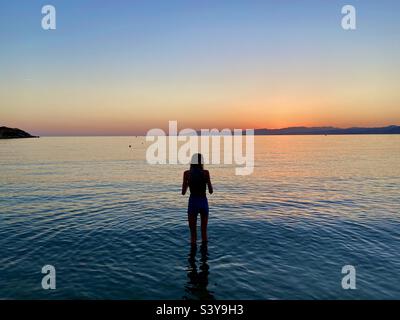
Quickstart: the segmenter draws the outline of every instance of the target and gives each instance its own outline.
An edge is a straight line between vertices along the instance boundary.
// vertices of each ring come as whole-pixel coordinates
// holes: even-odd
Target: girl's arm
[[[205,170],[207,184],[210,195],[211,194],[213,193],[213,187],[211,181],[210,175],[208,169],[206,172]]]
[[[187,171],[185,171],[183,176],[182,191],[182,195],[185,195],[187,191],[188,185],[189,172]]]

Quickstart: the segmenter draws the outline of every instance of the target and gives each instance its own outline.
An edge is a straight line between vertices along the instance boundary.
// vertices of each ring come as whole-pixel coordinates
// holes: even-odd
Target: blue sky
[[[210,126],[276,126],[301,124],[352,125],[383,125],[400,120],[396,107],[399,97],[396,93],[399,66],[400,44],[400,1],[315,1],[257,1],[253,0],[207,1],[12,1],[0,1],[0,41],[2,45],[0,65],[0,97],[3,107],[1,113],[6,125],[23,126],[42,134],[68,134],[72,132],[86,133],[77,122],[92,119],[95,124],[87,134],[112,131],[116,133],[136,133],[172,120],[180,120],[190,126],[206,126],[210,117],[202,117],[200,110],[215,113]],[[353,4],[357,10],[357,31],[345,31],[340,27],[341,9],[344,4]],[[52,31],[41,30],[41,7],[46,4],[55,5],[57,12],[57,29]],[[127,118],[133,123],[139,119],[143,125],[131,130]],[[108,118],[115,124],[103,127]],[[299,106],[292,104],[299,100]]]

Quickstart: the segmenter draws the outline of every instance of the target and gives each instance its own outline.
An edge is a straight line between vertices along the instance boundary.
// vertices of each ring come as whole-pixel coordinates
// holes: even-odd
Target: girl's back
[[[199,168],[194,168],[189,171],[189,184],[190,194],[193,196],[198,196],[205,197],[206,195],[206,189],[207,179],[204,170]]]

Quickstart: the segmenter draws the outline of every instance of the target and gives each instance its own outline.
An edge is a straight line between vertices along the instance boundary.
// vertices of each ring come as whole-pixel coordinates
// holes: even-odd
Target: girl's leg
[[[197,214],[191,213],[189,213],[188,216],[188,221],[191,234],[191,243],[194,244],[196,243],[197,239],[197,230],[196,232],[197,224]]]
[[[203,243],[208,241],[207,236],[207,232],[208,218],[208,214],[204,213],[206,212],[201,212],[201,234]]]

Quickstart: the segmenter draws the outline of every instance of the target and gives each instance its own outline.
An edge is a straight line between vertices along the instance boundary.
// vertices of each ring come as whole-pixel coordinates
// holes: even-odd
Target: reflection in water
[[[188,258],[188,265],[187,272],[188,280],[185,286],[185,291],[187,295],[184,296],[184,299],[192,299],[211,300],[215,299],[212,292],[207,289],[208,284],[209,266],[207,262],[208,260],[208,248],[206,243],[203,243],[200,247],[200,253],[199,268],[197,268],[196,259],[197,245],[191,245],[190,252]]]

